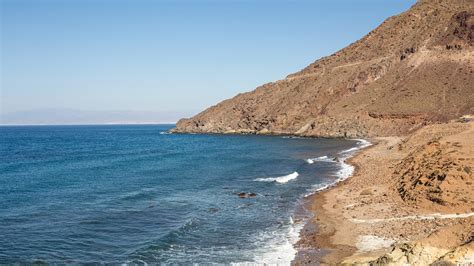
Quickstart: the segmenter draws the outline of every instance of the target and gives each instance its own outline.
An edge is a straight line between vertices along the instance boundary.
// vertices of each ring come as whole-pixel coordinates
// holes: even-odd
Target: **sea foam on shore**
[[[358,141],[357,144],[359,146],[340,152],[342,156],[338,159],[339,165],[340,163],[341,169],[335,174],[339,177],[336,181],[336,183],[343,181],[348,178],[353,174],[355,167],[347,163],[346,164],[346,160],[353,156],[357,151],[370,146],[372,145],[369,141],[362,139],[352,139]]]
[[[300,232],[304,225],[304,223],[302,222],[295,223],[290,216],[289,224],[285,225],[282,231],[276,232],[267,232],[262,235],[258,237],[266,240],[266,245],[262,247],[263,250],[257,252],[257,254],[254,259],[256,263],[261,264],[279,265],[284,264],[282,265],[290,264],[296,255],[297,251],[294,246],[299,239]]]
[[[355,169],[355,167],[347,163],[346,164],[346,160],[353,156],[356,152],[364,148],[368,147],[372,145],[369,141],[362,139],[351,139],[357,141],[357,146],[339,152],[340,157],[336,157],[332,158],[328,156],[322,156],[315,158],[310,158],[306,160],[308,164],[312,164],[318,162],[339,163],[340,168],[335,174],[337,178],[334,182],[317,184],[313,186],[309,193],[305,194],[304,197],[308,197],[316,193],[327,189],[334,186],[340,182],[344,181],[352,175]]]
[[[259,263],[270,264],[290,264],[298,252],[294,246],[299,241],[300,233],[304,226],[308,217],[302,221],[295,223],[290,216],[290,224],[286,225],[284,232],[281,232],[277,235],[272,235],[265,248],[265,251],[256,256],[255,260]],[[315,185],[309,194],[303,195],[305,197],[334,186],[338,183],[348,178],[353,174],[355,167],[347,163],[346,160],[354,155],[358,151],[373,144],[363,139],[353,139],[357,141],[357,146],[340,152],[338,157],[321,156],[314,158],[310,158],[305,161],[309,164],[313,164],[317,162],[335,163],[339,164],[340,168],[335,174],[337,178],[335,181],[327,184],[321,184]],[[285,183],[297,177],[298,173],[295,171],[294,173],[284,176],[273,178],[259,178],[255,181],[272,182]],[[285,241],[281,241],[283,237]],[[275,234],[276,232],[270,233]]]

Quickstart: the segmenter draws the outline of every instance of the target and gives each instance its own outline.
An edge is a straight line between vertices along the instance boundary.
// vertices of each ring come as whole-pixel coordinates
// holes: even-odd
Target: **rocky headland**
[[[319,59],[304,69],[277,81],[265,84],[250,92],[240,94],[211,107],[192,118],[179,120],[174,132],[250,133],[259,134],[292,134],[308,136],[349,137],[365,137],[405,135],[429,123],[443,122],[474,112],[474,95],[473,91],[474,73],[474,0],[421,0],[404,13],[389,18],[378,27],[356,42],[330,56]]]

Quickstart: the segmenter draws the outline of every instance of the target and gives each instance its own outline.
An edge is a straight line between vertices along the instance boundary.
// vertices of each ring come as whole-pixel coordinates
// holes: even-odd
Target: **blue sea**
[[[89,125],[85,126],[0,126],[0,263],[7,263],[220,263],[289,263],[296,252],[292,246],[298,239],[298,232],[310,214],[304,211],[305,196],[336,181],[352,170],[339,159],[346,152],[357,146],[357,140],[297,138],[278,136],[187,134],[171,134],[167,132],[174,125]],[[252,196],[241,198],[238,193],[256,193]]]

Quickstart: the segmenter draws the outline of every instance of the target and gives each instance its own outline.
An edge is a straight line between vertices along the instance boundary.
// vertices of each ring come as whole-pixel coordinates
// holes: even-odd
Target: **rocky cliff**
[[[312,136],[349,137],[364,137],[394,135],[404,135],[426,124],[450,119],[474,112],[474,0],[421,0],[404,13],[389,18],[378,27],[356,42],[330,56],[319,59],[304,69],[288,76],[284,79],[265,84],[248,93],[243,93],[209,108],[190,119],[181,119],[173,132],[249,133],[266,134],[292,134]]]

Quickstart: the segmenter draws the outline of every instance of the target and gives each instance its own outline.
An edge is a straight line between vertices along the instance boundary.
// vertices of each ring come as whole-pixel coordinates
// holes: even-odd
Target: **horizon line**
[[[57,124],[50,124],[46,123],[36,124],[4,124],[0,123],[0,127],[17,126],[84,126],[105,125],[176,125],[176,122],[143,122],[145,123],[138,122],[134,122],[132,123],[85,123]]]

